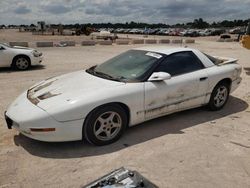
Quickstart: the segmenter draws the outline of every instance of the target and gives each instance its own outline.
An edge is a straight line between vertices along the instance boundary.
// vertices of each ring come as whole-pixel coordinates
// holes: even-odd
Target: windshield
[[[163,56],[157,53],[139,50],[130,50],[117,56],[95,67],[92,67],[92,69],[88,69],[87,72],[96,73],[97,76],[109,78],[118,80],[123,81],[135,81],[137,80],[149,70],[156,61],[162,57]]]

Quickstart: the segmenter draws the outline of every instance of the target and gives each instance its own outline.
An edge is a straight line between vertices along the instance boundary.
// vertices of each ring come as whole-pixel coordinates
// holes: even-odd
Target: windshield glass
[[[145,51],[139,50],[130,50],[117,56],[95,67],[94,66],[93,72],[100,73],[103,75],[107,75],[111,78],[119,79],[125,81],[125,80],[129,81],[133,81],[138,80],[138,78],[146,73],[156,61],[162,57],[162,55],[152,52]]]

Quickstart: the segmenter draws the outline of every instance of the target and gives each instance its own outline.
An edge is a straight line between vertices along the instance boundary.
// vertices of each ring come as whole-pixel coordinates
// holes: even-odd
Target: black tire
[[[121,137],[125,130],[127,126],[128,120],[127,115],[123,108],[118,105],[114,104],[114,105],[101,106],[93,111],[88,115],[84,124],[83,131],[83,137],[90,143],[99,146],[110,144],[116,141]]]
[[[226,104],[229,97],[230,89],[230,85],[226,82],[219,82],[215,87],[212,92],[209,103],[208,104],[208,108],[209,106],[210,110],[215,111],[222,109],[225,105]]]
[[[13,65],[14,69],[19,70],[25,70],[29,69],[31,65],[29,57],[25,56],[21,55],[23,56],[16,56],[13,60],[12,67]]]

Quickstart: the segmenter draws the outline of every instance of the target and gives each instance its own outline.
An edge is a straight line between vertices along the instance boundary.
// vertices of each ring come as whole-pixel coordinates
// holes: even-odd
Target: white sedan
[[[0,67],[12,67],[18,70],[25,70],[29,69],[32,66],[41,64],[42,60],[42,53],[37,51],[37,50],[29,48],[15,46],[13,47],[8,45],[4,43],[0,43]]]
[[[7,124],[10,129],[14,127],[24,135],[37,140],[52,142],[71,141],[85,139],[89,142],[96,145],[102,145],[109,144],[119,139],[127,127],[135,125],[154,118],[179,111],[206,105],[212,110],[220,110],[226,103],[230,93],[234,91],[239,85],[241,81],[240,73],[242,69],[236,59],[213,57],[194,49],[184,48],[170,48],[156,46],[158,47],[147,47],[130,50],[115,57],[97,66],[45,80],[33,86],[22,94],[10,105],[5,114]]]

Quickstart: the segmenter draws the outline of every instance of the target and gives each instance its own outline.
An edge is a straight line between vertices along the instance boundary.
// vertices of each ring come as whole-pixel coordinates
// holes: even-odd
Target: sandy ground
[[[7,68],[0,69],[0,187],[80,187],[113,170],[122,166],[138,171],[147,178],[162,188],[173,187],[223,187],[241,188],[250,187],[250,111],[249,107],[250,99],[250,52],[243,48],[237,43],[218,43],[208,39],[198,38],[196,44],[188,45],[214,55],[226,56],[238,58],[240,64],[245,68],[242,74],[243,80],[241,86],[233,93],[224,109],[214,113],[204,108],[199,108],[178,113],[156,119],[128,129],[123,137],[116,143],[102,147],[97,147],[81,142],[55,143],[43,143],[26,138],[14,130],[8,130],[3,117],[4,110],[19,94],[33,84],[45,78],[89,67],[91,65],[97,64],[119,53],[136,46],[132,45],[122,46],[110,46],[51,48],[40,48],[45,57],[43,65],[24,72],[17,72]],[[22,34],[8,35],[0,30],[0,41],[22,39]],[[31,41],[32,36],[26,36],[27,40]]]
[[[29,32],[19,32],[18,30],[14,29],[10,29],[6,30],[2,29],[1,31],[0,29],[0,42],[7,42],[5,43],[12,42],[29,42],[30,47],[36,47],[36,42],[45,41],[53,41],[54,43],[58,43],[61,41],[67,41],[67,40],[71,41],[75,41],[77,45],[80,45],[82,41],[87,40],[95,39],[97,35],[100,35],[97,33],[93,33],[89,36],[82,35],[80,36],[65,36],[53,35],[55,36],[49,35],[33,35]],[[158,39],[162,38],[167,39],[178,39],[181,37],[171,36],[157,36],[151,35],[147,36],[143,35],[139,35],[135,34],[136,35],[122,34],[117,34],[118,37],[122,39],[145,38],[144,39],[150,38],[151,39]],[[214,37],[209,37],[195,38],[196,40],[209,41],[215,41],[218,39],[218,35]],[[233,35],[232,36],[233,38],[237,38],[237,36]],[[185,39],[188,37],[183,37],[181,38]]]

